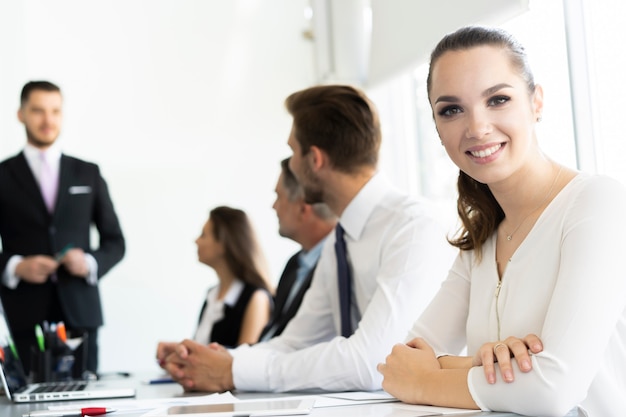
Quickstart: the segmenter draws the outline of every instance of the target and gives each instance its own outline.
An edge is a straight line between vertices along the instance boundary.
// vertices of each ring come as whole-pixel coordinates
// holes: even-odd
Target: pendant
[[[512,237],[512,235],[507,235],[507,241],[511,241]]]

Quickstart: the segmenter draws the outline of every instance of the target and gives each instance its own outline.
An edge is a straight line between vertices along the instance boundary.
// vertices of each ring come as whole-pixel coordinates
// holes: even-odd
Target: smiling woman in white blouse
[[[412,328],[408,343],[395,345],[386,362],[377,367],[384,377],[383,388],[405,402],[509,412],[535,416],[561,416],[578,406],[594,417],[626,416],[626,274],[622,258],[626,252],[626,189],[621,183],[605,176],[581,173],[558,164],[541,151],[535,128],[543,112],[543,90],[533,79],[523,48],[506,31],[469,26],[445,37],[432,52],[427,87],[437,131],[449,157],[460,170],[458,185],[458,210],[463,226],[451,243],[461,250],[438,294]],[[458,356],[465,347],[470,356]]]

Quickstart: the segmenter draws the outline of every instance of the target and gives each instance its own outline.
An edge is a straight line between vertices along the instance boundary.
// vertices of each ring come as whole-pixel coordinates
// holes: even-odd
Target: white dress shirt
[[[42,164],[41,155],[42,151],[29,144],[27,144],[24,149],[24,155],[29,166],[38,184],[41,182],[41,176]],[[60,170],[60,164],[61,152],[58,144],[54,144],[45,151],[46,157],[52,173],[58,177]]]
[[[17,266],[22,260],[24,256],[18,255],[13,255],[8,261],[2,275],[2,281],[4,285],[11,289],[15,289],[19,285],[20,278],[14,273]],[[24,156],[38,184],[40,183],[41,173],[41,151],[28,143],[24,149]],[[47,157],[46,158],[50,166],[51,171],[59,177],[60,171],[60,166],[61,152],[58,144],[55,143],[46,150]],[[91,254],[85,253],[85,258],[88,265],[89,273],[85,281],[91,285],[97,285],[98,281],[97,274],[97,262]]]
[[[626,253],[626,190],[623,185],[607,177],[578,174],[554,199],[541,215],[528,235],[513,255],[502,277],[502,286],[496,302],[495,292],[498,279],[495,251],[496,233],[483,246],[483,262],[477,263],[473,252],[464,252],[457,259],[441,290],[409,334],[409,339],[419,336],[429,342],[438,354],[458,354],[467,343],[468,355],[473,356],[483,343],[498,341],[498,326],[503,340],[508,336],[521,337],[534,333],[542,339],[544,351],[532,356],[532,371],[523,374],[513,361],[515,379],[513,383],[504,383],[497,367],[497,382],[492,385],[487,383],[482,367],[473,367],[469,373],[468,384],[473,399],[481,409],[513,412],[528,415],[561,416],[579,404],[591,417],[626,416],[626,276],[623,259]]]
[[[345,237],[353,275],[353,298],[360,313],[360,320],[354,334],[348,338],[340,337],[340,316],[336,258],[334,250],[335,236],[332,232],[325,243],[310,287],[297,314],[289,323],[281,335],[267,342],[250,346],[244,345],[232,350],[234,386],[239,390],[284,391],[320,388],[331,391],[362,390],[381,390],[382,377],[375,368],[390,352],[393,345],[402,341],[411,325],[432,297],[447,273],[456,252],[447,244],[445,232],[423,203],[419,203],[400,193],[381,175],[377,173],[362,189],[349,204],[339,220],[346,232]]]

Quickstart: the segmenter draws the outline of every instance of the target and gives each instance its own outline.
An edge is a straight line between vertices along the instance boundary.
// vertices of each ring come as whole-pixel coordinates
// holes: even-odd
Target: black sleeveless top
[[[235,305],[231,306],[224,304],[224,317],[220,320],[214,323],[210,336],[209,342],[216,342],[226,347],[233,347],[237,346],[244,316],[247,307],[254,292],[262,288],[250,284],[244,283],[244,287]],[[206,300],[200,312],[200,321],[207,306]]]

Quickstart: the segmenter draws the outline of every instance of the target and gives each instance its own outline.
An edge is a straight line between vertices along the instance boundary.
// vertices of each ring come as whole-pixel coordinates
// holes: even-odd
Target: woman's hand
[[[176,350],[177,343],[173,342],[159,342],[157,348],[156,358],[157,362],[161,368],[164,368],[165,362],[167,357]]]
[[[490,384],[494,384],[496,380],[495,363],[498,362],[502,376],[505,382],[514,382],[514,375],[512,367],[511,358],[515,358],[519,368],[523,372],[529,372],[532,368],[530,354],[535,354],[543,351],[543,346],[540,338],[532,333],[523,338],[509,337],[503,341],[485,343],[477,352],[472,361],[472,366],[483,366],[486,379]]]
[[[416,338],[405,344],[396,344],[393,348],[391,354],[387,356],[386,362],[378,365],[377,369],[384,377],[382,385],[384,390],[404,402],[418,404],[423,402],[422,395],[424,384],[428,383],[429,375],[440,370],[440,365],[432,348],[422,338]]]

